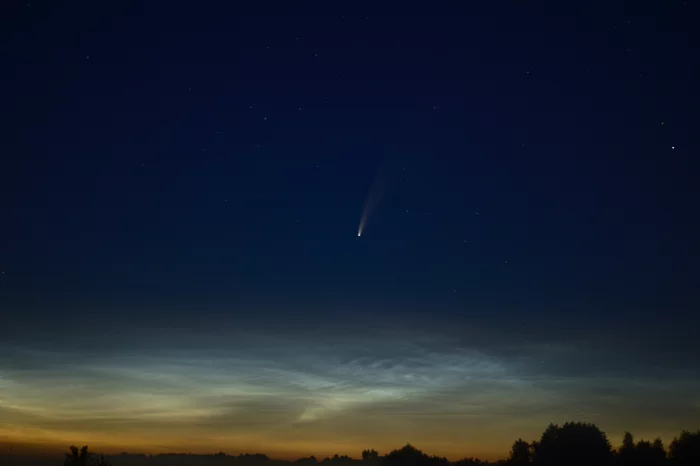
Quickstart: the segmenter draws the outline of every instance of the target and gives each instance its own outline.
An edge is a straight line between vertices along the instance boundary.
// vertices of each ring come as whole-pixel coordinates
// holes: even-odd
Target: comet
[[[371,186],[363,207],[357,232],[357,237],[361,237],[366,227],[370,217],[377,207],[384,196],[384,192],[386,191],[387,183],[388,178],[386,174],[378,173],[373,182],[372,186]]]
[[[368,219],[370,215],[374,209],[374,203],[372,197],[372,193],[371,191],[365,202],[359,224],[357,234],[358,237],[361,237],[366,225]]]

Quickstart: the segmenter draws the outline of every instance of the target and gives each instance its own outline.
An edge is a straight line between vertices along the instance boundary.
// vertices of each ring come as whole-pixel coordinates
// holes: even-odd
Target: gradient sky
[[[554,2],[546,8],[510,2],[477,6],[464,2],[380,11],[333,5],[314,11],[279,2],[259,11],[167,3],[71,6],[19,2],[3,5],[2,50],[10,71],[2,75],[2,141],[0,163],[0,442],[62,449],[72,442],[110,451],[264,452],[274,457],[360,453],[366,447],[384,452],[409,442],[433,455],[503,457],[515,438],[536,439],[550,422],[596,422],[616,444],[627,429],[638,437],[670,439],[682,430],[700,428],[700,367],[698,271],[698,135],[698,70],[692,21],[700,12],[694,2]],[[374,206],[358,239],[358,224],[366,204]]]

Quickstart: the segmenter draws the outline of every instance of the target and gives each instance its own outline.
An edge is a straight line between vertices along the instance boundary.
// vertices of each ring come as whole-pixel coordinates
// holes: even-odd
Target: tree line
[[[679,436],[675,437],[666,449],[660,438],[650,441],[641,439],[636,442],[630,432],[625,433],[621,444],[617,449],[613,449],[605,433],[592,423],[569,422],[561,426],[550,424],[537,441],[527,442],[521,439],[515,440],[505,464],[513,466],[700,466],[700,430],[693,432],[683,431]]]
[[[452,462],[443,457],[429,455],[409,444],[383,455],[372,449],[362,450],[361,459],[354,459],[344,455],[338,455],[320,460],[313,456],[291,461],[272,460],[263,454],[244,454],[233,456],[221,452],[211,455],[171,454],[149,455],[133,455],[124,453],[107,457],[89,452],[87,446],[80,448],[71,445],[69,453],[65,453],[64,466],[161,466],[208,464],[218,463],[222,466],[310,466],[320,465],[325,466],[485,466],[491,464],[502,466],[700,466],[700,430],[694,432],[682,431],[666,448],[660,438],[636,441],[631,433],[626,432],[619,447],[613,448],[605,433],[592,423],[570,422],[562,425],[550,424],[538,440],[530,441],[519,439],[514,442],[506,459],[491,463],[475,458],[466,458]]]

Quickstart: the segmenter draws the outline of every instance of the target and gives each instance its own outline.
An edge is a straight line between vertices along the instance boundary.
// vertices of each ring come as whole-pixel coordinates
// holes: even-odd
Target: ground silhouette
[[[85,446],[79,448],[73,445],[69,446],[69,452],[64,454],[64,466],[319,466],[483,466],[487,465],[512,466],[700,466],[700,429],[694,432],[683,431],[669,443],[666,449],[660,439],[635,441],[633,434],[626,431],[619,447],[613,448],[604,432],[593,424],[578,422],[569,422],[562,425],[549,424],[538,440],[527,441],[520,438],[514,441],[506,459],[490,462],[468,457],[452,462],[445,458],[428,454],[409,444],[382,455],[376,450],[370,448],[363,450],[358,459],[338,454],[320,460],[313,456],[290,461],[273,459],[261,453],[231,455],[221,452],[208,455],[194,454],[134,454],[124,453],[113,455],[94,454]],[[4,457],[2,465],[43,465],[44,461],[29,461],[25,458]],[[57,464],[49,460],[46,464]]]

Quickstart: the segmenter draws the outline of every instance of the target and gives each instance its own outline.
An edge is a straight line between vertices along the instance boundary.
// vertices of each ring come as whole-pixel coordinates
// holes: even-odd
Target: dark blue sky
[[[535,425],[497,417],[497,422],[535,431],[550,421],[582,417],[619,430],[657,424],[658,436],[675,430],[698,409],[697,400],[630,416],[651,399],[675,398],[700,382],[698,360],[698,206],[697,117],[699,76],[692,23],[700,12],[694,2],[672,1],[553,3],[546,5],[457,2],[415,9],[405,5],[382,9],[335,4],[317,9],[277,2],[255,11],[220,5],[166,3],[68,6],[18,2],[3,6],[2,123],[0,265],[1,341],[15,356],[0,362],[0,375],[28,389],[58,366],[45,356],[31,378],[20,369],[38,347],[57,358],[100,355],[134,369],[146,367],[128,359],[137,346],[139,358],[161,350],[176,360],[183,349],[235,356],[227,335],[242,332],[279,342],[280,355],[265,359],[249,346],[256,367],[309,360],[297,345],[327,344],[325,377],[351,359],[352,350],[386,341],[412,345],[420,332],[442,356],[421,361],[442,375],[444,361],[466,350],[516,373],[519,381],[574,379],[588,410],[541,404]],[[278,452],[314,452],[311,432],[301,440],[256,440]],[[378,184],[384,194],[358,239],[357,230],[364,203]],[[633,400],[629,413],[606,411],[601,403],[622,392]],[[48,395],[38,395],[9,417],[18,425],[34,425],[21,409],[48,403]],[[332,383],[366,386],[365,373],[354,367]],[[413,356],[409,350],[392,353],[392,370],[405,369]],[[85,373],[86,386],[117,370],[100,358],[101,375]],[[483,454],[494,454],[510,441],[493,434]],[[637,377],[644,388],[631,395],[617,377]],[[395,397],[422,401],[435,386]],[[647,385],[666,380],[664,395],[651,395]],[[306,405],[297,421],[319,422]],[[534,393],[517,391],[506,394],[534,402]],[[127,447],[158,449],[125,438]],[[268,383],[283,394],[284,377]],[[132,411],[134,423],[156,429]],[[384,346],[365,355],[380,361]],[[483,403],[493,410],[500,397]]]

